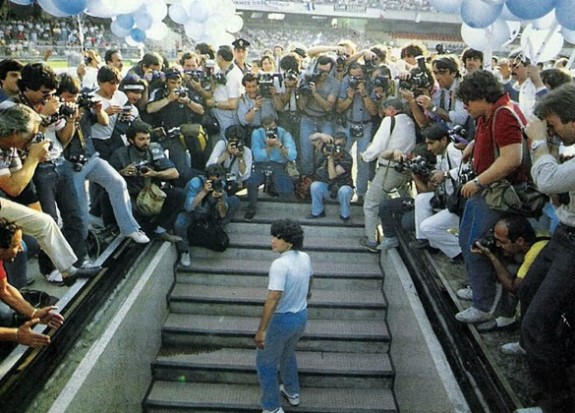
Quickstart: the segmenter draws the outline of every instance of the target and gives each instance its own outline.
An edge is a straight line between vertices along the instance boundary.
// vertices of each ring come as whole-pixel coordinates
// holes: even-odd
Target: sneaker
[[[409,244],[409,247],[413,249],[426,249],[430,247],[429,241],[426,239],[417,239],[413,241],[412,240]]]
[[[481,311],[473,307],[469,307],[469,308],[458,313],[455,317],[457,320],[463,323],[479,323],[487,321],[491,319],[491,315],[487,312]]]
[[[55,269],[50,273],[44,276],[49,283],[59,286],[63,286],[64,284],[62,275],[59,271]]]
[[[386,250],[396,248],[399,246],[398,238],[396,237],[386,237],[379,245],[377,248],[379,250]]]
[[[459,264],[464,262],[463,256],[461,253],[452,258],[450,258],[450,262],[455,264]]]
[[[473,299],[473,293],[471,288],[470,287],[466,287],[466,288],[459,289],[456,293],[457,297],[463,300],[470,301],[474,300]]]
[[[254,218],[256,211],[255,213],[255,209],[248,209],[245,214],[244,217],[244,219],[248,220],[252,220]]]
[[[268,410],[262,410],[262,413],[285,413],[283,409],[281,408],[282,407],[278,408],[272,411]]]
[[[341,219],[344,225],[350,225],[352,224],[351,217],[352,216],[344,217],[340,215],[340,219]]]
[[[102,269],[99,265],[94,267],[78,268],[77,267],[74,273],[62,278],[64,285],[69,286],[73,285],[77,280],[82,278],[87,279],[92,277],[98,274]]]
[[[544,413],[544,412],[541,408],[536,406],[536,407],[523,408],[514,410],[514,413]]]
[[[359,242],[360,245],[364,247],[371,252],[377,253],[378,251],[379,253],[377,242],[373,241],[369,241],[366,239],[360,239]]]
[[[527,354],[526,352],[521,346],[519,342],[511,342],[505,344],[501,346],[501,350],[504,354],[511,355],[519,355],[523,356]]]
[[[166,231],[163,232],[157,235],[157,239],[163,241],[169,242],[171,243],[175,243],[183,241],[184,240],[180,237],[176,235],[171,234]]]
[[[306,219],[314,219],[321,218],[325,217],[325,211],[322,211],[320,214],[316,215],[314,215],[311,213],[306,216]]]
[[[364,205],[364,196],[359,195],[358,197],[357,195],[357,198],[355,202],[355,204],[362,206]]]
[[[150,240],[146,234],[142,231],[138,230],[126,235],[126,237],[130,238],[135,242],[140,244],[144,244],[149,242]]]
[[[300,397],[298,393],[291,395],[285,390],[285,387],[282,383],[279,388],[280,392],[287,400],[290,405],[295,407],[299,405],[300,403]]]
[[[191,266],[191,262],[189,253],[182,253],[182,255],[180,259],[180,265],[187,267]]]
[[[500,316],[493,320],[491,320],[476,325],[476,330],[482,333],[494,331],[496,330],[500,331],[509,330],[515,330],[518,326],[515,317],[504,317]]]

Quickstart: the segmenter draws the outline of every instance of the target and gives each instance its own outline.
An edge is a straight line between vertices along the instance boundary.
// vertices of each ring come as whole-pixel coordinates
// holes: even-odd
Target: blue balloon
[[[491,5],[484,2],[473,0],[463,0],[461,7],[461,16],[463,21],[469,26],[473,28],[486,28],[495,22],[501,13],[503,6],[502,4],[498,5]]]
[[[153,18],[148,13],[144,12],[139,12],[134,14],[134,22],[137,27],[142,30],[147,30],[152,26],[153,22]]]
[[[34,1],[35,0],[9,0],[13,3],[24,6],[32,5]]]
[[[82,13],[86,8],[87,0],[54,0],[54,3],[58,9],[65,13],[72,15],[76,15]]]
[[[146,35],[144,31],[140,29],[136,28],[135,28],[131,30],[131,36],[134,41],[141,43],[145,42],[146,38]]]
[[[556,0],[539,0],[535,1],[531,0],[507,0],[506,5],[510,12],[521,19],[528,20],[536,19],[544,16],[553,10],[555,6]]]
[[[556,19],[559,24],[566,29],[571,30],[575,30],[575,5],[572,0],[557,0],[555,10]]]
[[[55,0],[37,0],[38,3],[46,13],[56,17],[63,17],[68,16],[71,14],[63,12],[56,4]]]
[[[134,18],[132,14],[121,14],[116,17],[116,21],[118,25],[119,26],[125,29],[131,29],[134,25]]]

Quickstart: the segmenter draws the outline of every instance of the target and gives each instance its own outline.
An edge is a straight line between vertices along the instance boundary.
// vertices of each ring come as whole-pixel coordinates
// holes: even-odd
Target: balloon
[[[502,48],[509,41],[510,35],[510,27],[505,20],[497,19],[492,25],[485,29],[485,32],[488,39],[487,41],[491,46],[493,50],[498,50]]]
[[[557,22],[559,22],[560,25],[569,30],[575,30],[575,5],[572,0],[557,0],[555,10]]]
[[[519,33],[521,29],[521,22],[517,21],[507,21],[507,24],[509,28],[509,31],[510,35],[508,39],[503,45],[504,46],[508,45],[509,44],[515,40]]]
[[[430,5],[435,9],[440,12],[451,14],[458,14],[461,8],[462,0],[429,0]]]
[[[555,25],[556,22],[555,15],[554,11],[551,11],[544,16],[538,19],[533,20],[532,23],[534,28],[539,29],[548,29]]]
[[[134,24],[140,29],[144,31],[148,30],[152,25],[153,24],[153,20],[151,16],[146,12],[144,12],[138,11],[134,16]]]
[[[227,31],[231,33],[235,33],[239,32],[242,28],[244,24],[243,19],[240,15],[235,15],[233,16],[227,20],[226,25],[225,27]]]
[[[141,43],[135,40],[130,36],[129,36],[125,38],[126,43],[130,46],[133,47],[141,47],[142,45]]]
[[[168,13],[171,19],[176,23],[180,24],[184,24],[188,21],[188,17],[187,10],[182,4],[174,3],[176,4],[172,4],[169,8],[169,13]]]
[[[531,59],[533,64],[548,61],[554,59],[561,51],[564,41],[563,36],[559,32],[559,28],[554,29],[550,37],[549,34],[552,31],[548,29],[540,30],[534,29],[532,24],[528,24],[523,31],[521,38],[521,47],[527,57]]]
[[[166,17],[168,13],[168,7],[164,1],[149,1],[145,7],[147,12],[152,18],[156,22],[162,21]]]
[[[188,8],[188,12],[190,19],[191,19],[197,22],[205,22],[208,18],[211,12],[210,3],[198,0],[190,4]]]
[[[461,7],[461,16],[463,21],[469,26],[473,28],[484,28],[492,24],[500,14],[503,7],[502,5],[497,5],[493,6],[485,3],[474,0],[463,0]]]
[[[119,14],[114,10],[109,8],[104,4],[103,4],[102,0],[88,0],[86,7],[87,7],[86,14],[94,17],[105,18],[111,18]]]
[[[203,23],[199,23],[192,21],[188,21],[188,22],[184,24],[184,28],[185,32],[188,37],[197,41],[201,35],[205,32],[205,26]]]
[[[125,28],[120,25],[119,25],[117,20],[113,20],[110,26],[111,31],[116,35],[116,36],[121,38],[129,36],[131,32],[131,28]]]
[[[564,39],[568,42],[572,44],[575,44],[575,30],[569,30],[565,28],[561,28],[561,33]]]
[[[461,31],[461,35],[464,42],[470,47],[477,50],[484,51],[488,46],[488,38],[484,29],[473,28],[469,26],[462,22]]]
[[[499,5],[504,4],[506,0],[481,0],[485,3],[491,5]]]
[[[556,0],[539,0],[535,1],[531,0],[507,0],[506,5],[510,12],[521,19],[528,20],[536,19],[544,16],[554,8]]]
[[[157,41],[163,40],[168,34],[169,30],[167,26],[164,22],[158,21],[157,21],[149,28],[151,29],[146,30],[146,37],[149,39]]]
[[[143,4],[143,0],[101,0],[104,5],[109,9],[115,10],[117,14],[129,14],[134,12],[140,8]]]
[[[502,19],[508,21],[521,21],[521,18],[518,17],[509,11],[506,4],[504,4],[500,17]]]
[[[135,28],[131,30],[130,37],[135,41],[139,43],[141,43],[145,42],[146,38],[146,34],[143,30],[136,28]]]
[[[54,0],[54,3],[61,11],[70,15],[76,15],[82,13],[86,8],[87,0]]]
[[[34,0],[9,0],[13,3],[24,6],[32,5]]]
[[[56,17],[65,17],[70,15],[70,14],[63,11],[58,8],[55,3],[55,0],[37,0],[38,3],[46,13]]]
[[[217,12],[222,14],[227,17],[231,17],[235,15],[236,11],[236,7],[233,1],[231,0],[221,0],[218,4],[218,2],[213,3],[214,10]]]
[[[131,29],[134,25],[134,16],[130,14],[121,14],[116,17],[116,21],[118,25],[125,29]]]

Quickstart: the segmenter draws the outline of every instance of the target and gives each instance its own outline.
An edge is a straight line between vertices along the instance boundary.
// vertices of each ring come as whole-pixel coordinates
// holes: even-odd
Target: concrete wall
[[[394,389],[401,413],[456,413],[471,412],[452,373],[443,351],[432,330],[431,326],[415,290],[409,274],[396,250],[390,250],[381,254],[380,261],[385,274],[383,289],[389,306],[388,321],[392,336],[391,356],[396,372]]]

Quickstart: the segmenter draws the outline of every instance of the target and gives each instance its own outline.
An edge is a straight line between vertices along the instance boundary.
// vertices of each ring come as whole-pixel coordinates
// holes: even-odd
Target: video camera
[[[350,74],[348,84],[351,89],[355,90],[358,88],[359,84],[363,83],[366,81],[363,79],[355,76],[351,76]]]
[[[283,81],[283,77],[281,73],[267,73],[263,72],[258,74],[257,78],[258,84],[258,94],[265,98],[271,98],[270,88],[274,86],[274,78],[278,78],[281,87]]]
[[[402,173],[409,170],[415,174],[425,177],[429,176],[432,171],[425,158],[421,156],[417,156],[411,159],[403,159],[394,166],[394,170],[399,173]]]
[[[407,79],[401,79],[399,82],[399,89],[406,89],[412,91],[416,96],[420,94],[420,89],[427,89],[433,84],[432,80],[429,75],[426,65],[424,56],[417,56],[417,67],[415,67],[410,70],[410,77]]]
[[[467,130],[465,129],[460,125],[455,125],[452,129],[448,130],[448,135],[451,141],[457,143],[459,143],[468,144],[469,142],[467,138]]]
[[[338,155],[344,152],[344,145],[327,143],[324,147],[324,153],[327,155]]]

